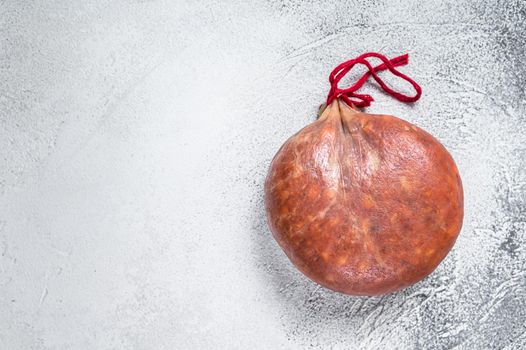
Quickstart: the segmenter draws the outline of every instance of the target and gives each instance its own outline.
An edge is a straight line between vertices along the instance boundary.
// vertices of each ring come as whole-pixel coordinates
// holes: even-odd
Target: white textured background
[[[526,7],[525,1],[467,1],[429,2],[415,1],[260,1],[44,1],[0,0],[0,349],[434,349],[525,349],[526,345]],[[455,157],[465,184],[465,225],[454,249],[433,275],[403,292],[372,298],[343,296],[322,289],[295,271],[267,230],[261,189],[270,159],[287,137],[315,119],[316,110],[328,91],[327,75],[336,64],[366,51],[379,51],[391,56],[410,52],[410,64],[400,69],[420,82],[425,94],[414,106],[400,104],[370,85],[366,90],[377,98],[368,111],[395,114],[426,129],[440,139]]]

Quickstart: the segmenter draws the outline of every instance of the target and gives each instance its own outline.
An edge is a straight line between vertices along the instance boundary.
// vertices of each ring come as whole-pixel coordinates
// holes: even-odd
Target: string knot
[[[329,80],[331,86],[326,103],[328,105],[336,99],[341,97],[349,106],[353,105],[359,108],[370,106],[371,102],[375,100],[370,95],[357,93],[371,75],[385,92],[402,102],[410,103],[417,101],[420,97],[422,92],[421,87],[412,79],[399,71],[394,67],[402,66],[408,64],[408,54],[401,55],[390,60],[383,55],[378,53],[370,52],[361,55],[355,58],[340,64],[330,73]],[[394,90],[385,84],[385,83],[376,73],[387,69],[395,75],[405,80],[411,84],[416,92],[415,96],[408,96]],[[338,87],[339,83],[344,76],[351,71],[353,67],[358,64],[365,65],[368,70],[358,81],[348,88],[343,89]],[[383,63],[374,67],[366,60],[371,57],[379,58]]]

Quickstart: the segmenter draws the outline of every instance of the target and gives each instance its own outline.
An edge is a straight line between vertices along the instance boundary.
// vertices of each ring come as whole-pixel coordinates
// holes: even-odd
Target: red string
[[[402,66],[408,64],[408,54],[401,55],[390,60],[380,53],[368,52],[348,61],[342,63],[335,68],[331,73],[329,79],[331,86],[327,99],[327,106],[336,98],[341,98],[349,105],[353,105],[359,108],[368,107],[373,100],[373,97],[367,94],[360,94],[356,93],[364,84],[371,75],[384,91],[400,101],[409,103],[417,101],[420,97],[422,92],[421,88],[415,81],[399,71],[394,67]],[[376,73],[387,69],[395,75],[405,80],[411,84],[417,93],[413,96],[407,96],[392,89],[384,83],[384,82]],[[357,64],[362,64],[366,66],[368,70],[359,80],[350,87],[345,89],[338,88],[338,84],[345,75]],[[383,63],[373,68],[367,60],[370,56],[380,59]]]

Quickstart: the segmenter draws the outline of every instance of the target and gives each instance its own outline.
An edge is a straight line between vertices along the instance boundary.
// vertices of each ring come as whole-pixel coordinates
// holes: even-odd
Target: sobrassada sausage
[[[336,99],[327,107],[318,120],[304,128],[285,143],[274,157],[265,184],[265,200],[268,222],[274,237],[295,266],[307,276],[319,284],[335,291],[355,295],[378,295],[401,289],[422,279],[435,269],[451,249],[462,226],[463,214],[463,190],[458,170],[450,154],[435,138],[423,130],[405,121],[389,115],[374,115],[363,113]]]

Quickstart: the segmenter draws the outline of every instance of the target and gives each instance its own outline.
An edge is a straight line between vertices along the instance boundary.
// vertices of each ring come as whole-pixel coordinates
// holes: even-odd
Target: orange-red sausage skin
[[[462,226],[463,214],[463,190],[458,170],[450,154],[432,135],[405,121],[389,115],[373,115],[360,112],[337,100],[326,108],[318,120],[304,128],[285,142],[273,159],[265,184],[265,200],[268,222],[274,237],[295,266],[307,276],[319,284],[335,291],[353,295],[377,295],[395,291],[415,283],[431,273],[445,257],[452,247]]]

